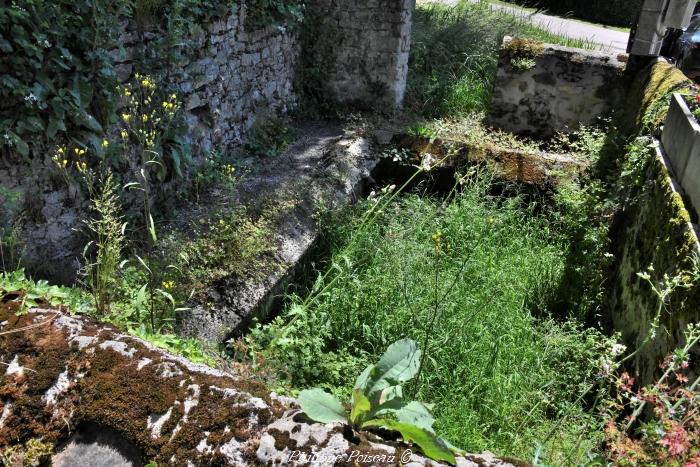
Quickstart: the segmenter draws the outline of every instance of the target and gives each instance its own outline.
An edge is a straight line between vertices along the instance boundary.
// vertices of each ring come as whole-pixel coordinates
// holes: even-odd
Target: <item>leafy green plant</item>
[[[415,342],[409,339],[403,339],[390,345],[377,364],[368,366],[357,379],[352,394],[351,411],[347,414],[341,402],[332,395],[320,389],[303,390],[297,398],[302,409],[312,420],[323,423],[349,423],[354,429],[380,429],[400,433],[405,442],[412,442],[419,446],[425,455],[435,460],[440,460],[455,464],[455,453],[463,453],[436,435],[433,426],[435,421],[429,409],[425,404],[415,401],[406,402],[403,397],[403,384],[415,377],[419,372],[421,353]]]
[[[35,281],[27,277],[23,269],[15,270],[15,271],[0,273],[0,302],[13,302],[18,304],[17,314],[26,314],[29,309],[43,305],[55,306],[66,305],[76,311],[85,310],[86,301],[83,295],[75,289],[53,285],[43,280]]]
[[[109,51],[114,45],[120,22],[116,19],[128,11],[128,3],[102,0],[90,0],[78,3],[66,0],[48,2],[39,0],[22,0],[0,7],[0,30],[11,32],[0,37],[0,49],[6,58],[0,65],[0,143],[25,157],[30,156],[30,144],[69,134],[81,141],[88,141],[98,150],[105,123],[109,121],[115,109],[116,76]]]
[[[205,364],[212,366],[216,363],[212,356],[212,352],[204,346],[202,342],[193,338],[184,338],[174,334],[160,333],[153,333],[148,331],[145,324],[135,328],[131,327],[128,329],[130,334],[134,335],[147,341],[155,346],[184,357],[193,362]]]
[[[431,139],[437,136],[437,133],[435,129],[431,127],[421,123],[412,126],[407,129],[407,134],[411,136],[417,137],[421,137]]]
[[[526,71],[535,68],[536,62],[534,59],[525,57],[518,57],[512,59],[511,64],[514,69],[520,71]]]
[[[262,117],[255,125],[252,130],[246,141],[245,148],[254,155],[269,157],[277,157],[293,142],[296,136],[295,131],[282,119],[275,117]]]
[[[8,271],[20,268],[22,252],[21,230],[22,220],[20,213],[20,207],[21,193],[17,191],[9,190],[0,186],[0,220],[0,271]]]
[[[247,9],[247,18],[253,28],[259,28],[269,26],[275,26],[281,29],[287,27],[294,27],[303,20],[305,8],[305,0],[246,0],[245,4]]]

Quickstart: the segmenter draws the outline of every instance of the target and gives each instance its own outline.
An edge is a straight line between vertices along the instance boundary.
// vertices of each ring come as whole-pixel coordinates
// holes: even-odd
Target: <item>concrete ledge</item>
[[[661,142],[670,163],[673,173],[692,205],[692,210],[700,216],[700,126],[686,104],[682,95],[674,92],[661,137]]]

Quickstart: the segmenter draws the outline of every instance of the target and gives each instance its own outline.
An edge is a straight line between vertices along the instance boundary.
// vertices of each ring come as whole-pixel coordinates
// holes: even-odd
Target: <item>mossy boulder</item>
[[[43,457],[53,448],[52,466],[95,465],[143,465],[152,460],[159,465],[269,465],[281,462],[304,466],[312,456],[322,460],[313,465],[354,465],[359,456],[380,456],[372,459],[389,459],[384,465],[398,465],[402,456],[414,465],[439,465],[409,451],[410,447],[396,441],[387,441],[368,433],[355,433],[343,426],[310,423],[300,412],[294,400],[276,396],[258,383],[168,354],[137,338],[122,333],[117,329],[88,318],[72,316],[59,309],[34,309],[22,316],[16,316],[12,303],[0,304],[0,360],[6,364],[0,378],[0,454],[22,455],[18,448],[41,444]],[[487,455],[460,458],[460,465],[505,466],[510,464]]]

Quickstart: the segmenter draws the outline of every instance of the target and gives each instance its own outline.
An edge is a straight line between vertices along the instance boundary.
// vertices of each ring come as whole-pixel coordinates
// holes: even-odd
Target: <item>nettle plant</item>
[[[405,401],[403,393],[403,385],[418,375],[420,371],[421,352],[415,342],[409,339],[402,339],[389,346],[377,365],[369,365],[358,377],[353,390],[349,413],[336,397],[318,388],[302,391],[298,397],[299,404],[306,415],[314,421],[322,423],[348,423],[354,430],[379,429],[399,433],[405,442],[415,443],[426,456],[455,465],[455,454],[459,455],[465,453],[437,436],[433,428],[434,419],[428,406],[418,401]]]

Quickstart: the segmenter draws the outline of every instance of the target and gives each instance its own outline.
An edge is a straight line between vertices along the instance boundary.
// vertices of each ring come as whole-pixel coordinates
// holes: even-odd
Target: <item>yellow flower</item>
[[[129,121],[131,117],[129,114],[125,113],[121,115],[124,122],[129,123]]]
[[[123,139],[127,139],[128,138],[128,134],[127,130],[121,130],[120,135]]]
[[[65,153],[65,149],[63,147],[59,147],[58,149],[58,153],[60,154],[64,154]]]
[[[167,290],[172,289],[174,286],[175,285],[173,281],[163,281],[162,283],[162,287]]]
[[[67,159],[63,159],[61,162],[62,167],[65,168],[67,165],[68,164],[68,160]]]
[[[149,118],[148,115],[144,115],[146,114],[142,115],[142,120],[144,123],[148,121]]]
[[[105,149],[109,147],[109,141],[107,139],[103,139],[102,143],[101,145],[103,149]]]

